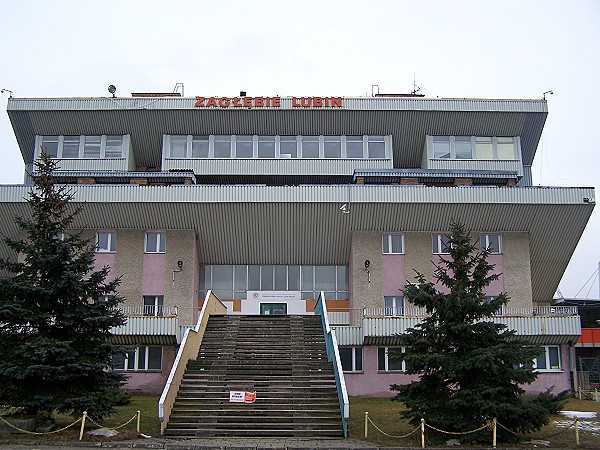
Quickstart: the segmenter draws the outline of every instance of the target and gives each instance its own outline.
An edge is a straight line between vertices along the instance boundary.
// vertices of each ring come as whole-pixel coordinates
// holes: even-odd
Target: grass
[[[408,422],[399,418],[398,413],[404,408],[402,404],[381,398],[364,398],[352,397],[350,401],[350,413],[349,429],[351,438],[364,440],[364,426],[365,412],[368,412],[371,420],[386,433],[395,436],[405,435],[415,429]],[[128,421],[139,411],[141,412],[141,433],[155,437],[160,436],[160,424],[157,418],[158,396],[134,395],[130,404],[117,407],[116,412],[105,421],[104,425],[108,427],[116,427]],[[512,448],[517,447],[530,448],[531,444],[520,443],[534,439],[550,440],[553,448],[575,448],[575,433],[573,429],[558,428],[552,423],[533,435],[523,436],[517,444],[507,444]],[[389,437],[377,431],[373,425],[369,425],[367,441],[381,446],[402,447],[420,447],[421,443],[420,429],[409,437],[401,439]],[[42,436],[36,435],[0,435],[0,440],[6,439],[30,441],[35,440],[75,441],[79,438],[80,423],[60,433]],[[564,410],[591,411],[600,414],[600,403],[588,400],[569,399]],[[580,448],[600,448],[600,437],[580,430]],[[118,430],[120,434],[110,440],[125,440],[138,438],[135,418],[130,424]],[[60,427],[73,423],[74,419],[66,415],[56,415],[56,421]],[[84,441],[102,440],[85,436]],[[97,427],[90,423],[85,430],[91,430]],[[506,448],[507,445],[498,444],[498,448]]]

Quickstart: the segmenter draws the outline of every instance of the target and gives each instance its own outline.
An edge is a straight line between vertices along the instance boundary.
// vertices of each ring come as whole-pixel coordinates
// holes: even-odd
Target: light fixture
[[[370,260],[366,259],[364,263],[365,270],[367,271],[368,278],[368,282],[369,284],[371,280],[369,266],[370,268],[371,263]]]
[[[545,91],[543,94],[543,100],[546,100],[546,94],[548,94],[553,95],[553,91],[551,90],[547,90],[549,91]]]
[[[8,92],[9,94],[9,98],[13,98],[13,92],[11,90],[7,89],[2,89],[0,92],[3,93]]]
[[[116,87],[112,84],[108,86],[108,91],[111,95],[112,93],[112,97],[115,98]]]

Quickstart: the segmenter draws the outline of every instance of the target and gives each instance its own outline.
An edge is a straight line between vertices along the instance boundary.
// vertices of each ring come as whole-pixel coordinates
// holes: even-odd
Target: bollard
[[[83,414],[80,431],[79,440],[81,441],[83,438],[85,423],[85,422],[87,415],[87,411],[84,411]]]
[[[579,436],[579,422],[577,416],[575,419],[575,430],[576,444],[578,447],[580,443]]]
[[[421,447],[424,448],[425,448],[425,419],[422,418],[421,421]]]
[[[578,392],[579,399],[582,400],[582,389],[583,388],[579,387]]]
[[[595,395],[595,401],[598,402],[598,389],[596,388],[594,389]]]
[[[141,413],[138,409],[137,414],[137,432],[140,433],[140,425]]]
[[[493,448],[496,449],[497,443],[497,419],[495,416],[493,419],[493,427],[492,431],[493,435]]]
[[[368,412],[365,412],[365,417],[364,432],[364,436],[366,440],[368,436]]]

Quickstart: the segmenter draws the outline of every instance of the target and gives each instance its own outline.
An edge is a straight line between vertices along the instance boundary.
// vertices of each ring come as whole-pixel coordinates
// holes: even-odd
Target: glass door
[[[283,303],[260,303],[260,315],[283,315],[287,314],[287,304]]]

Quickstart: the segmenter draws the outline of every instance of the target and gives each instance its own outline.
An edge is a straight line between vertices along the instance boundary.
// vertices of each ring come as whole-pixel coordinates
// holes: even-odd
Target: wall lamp
[[[181,260],[178,260],[177,263],[177,269],[173,270],[172,275],[172,280],[174,286],[175,278],[175,273],[178,273],[182,271],[184,264],[185,263]]]
[[[364,265],[368,275],[368,282],[370,283],[371,280],[369,266],[370,268],[371,263],[370,260],[365,260]]]

